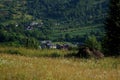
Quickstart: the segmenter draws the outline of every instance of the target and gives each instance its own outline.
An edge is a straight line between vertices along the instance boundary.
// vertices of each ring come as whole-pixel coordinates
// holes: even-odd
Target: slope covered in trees
[[[27,42],[29,38],[30,39],[29,42],[34,43],[36,42],[36,44],[38,40],[50,39],[56,41],[78,41],[82,39],[83,40],[84,40],[84,36],[88,34],[94,34],[99,37],[102,32],[97,30],[101,30],[103,25],[102,24],[105,18],[107,11],[108,0],[63,0],[34,0],[36,1],[30,0],[22,0],[24,1],[18,0],[2,0],[4,1],[0,1],[0,42],[12,42],[12,44],[22,44],[27,46]],[[95,30],[91,30],[91,28],[93,29]],[[88,27],[83,27],[86,26]]]
[[[28,5],[27,3],[28,9],[28,13],[32,15],[37,19],[53,19],[61,23],[71,23],[75,25],[81,25],[79,26],[85,25],[101,23],[103,20],[106,14],[107,7],[108,1],[109,0],[99,0],[101,1],[97,0],[38,0],[34,1],[28,1]]]

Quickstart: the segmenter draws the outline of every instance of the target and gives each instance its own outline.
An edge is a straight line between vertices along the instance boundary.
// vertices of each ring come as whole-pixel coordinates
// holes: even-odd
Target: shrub
[[[85,42],[85,43],[88,47],[93,49],[93,48],[101,51],[102,49],[101,42],[98,41],[94,35],[90,36],[88,36],[88,37]]]

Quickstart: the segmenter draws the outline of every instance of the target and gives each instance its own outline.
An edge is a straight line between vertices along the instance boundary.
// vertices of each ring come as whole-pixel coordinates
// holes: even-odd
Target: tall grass
[[[70,53],[74,53],[66,50],[52,50],[44,49],[46,50],[34,49],[17,48],[9,47],[0,47],[0,80],[119,80],[120,78],[120,58],[106,58],[98,60],[92,59],[86,59],[70,58],[66,58],[63,56]],[[63,57],[61,58],[57,58],[58,57]],[[55,57],[57,57],[56,58],[52,58]],[[16,55],[13,55],[14,54]],[[23,56],[20,56],[21,55]]]
[[[20,48],[8,47],[0,47],[0,53],[14,54],[25,56],[34,57],[62,57],[66,54],[70,53],[71,52],[67,50],[63,50],[51,49],[32,49],[22,48],[18,47]]]
[[[120,58],[115,59],[113,58],[107,58],[96,61],[91,59],[91,60],[82,59],[78,59],[62,58],[58,58],[40,57],[41,58],[35,57],[30,57],[14,55],[6,54],[0,54],[0,80],[119,80],[120,78]]]

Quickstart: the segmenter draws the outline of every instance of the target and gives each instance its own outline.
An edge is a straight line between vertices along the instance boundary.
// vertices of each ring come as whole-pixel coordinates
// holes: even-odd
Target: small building
[[[69,45],[68,44],[64,44],[60,45],[61,44],[56,44],[56,48],[59,49],[68,49],[69,47]]]
[[[45,41],[41,41],[41,48],[43,49],[47,48],[48,49],[56,49],[57,48],[55,44],[51,43],[53,42],[49,40],[43,40]]]

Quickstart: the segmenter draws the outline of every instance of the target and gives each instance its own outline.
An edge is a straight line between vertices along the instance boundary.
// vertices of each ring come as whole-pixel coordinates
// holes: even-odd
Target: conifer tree
[[[105,26],[106,34],[106,45],[105,43],[106,47],[106,48],[109,54],[107,55],[112,56],[116,56],[120,55],[120,0],[110,0],[109,11],[108,16],[106,20],[106,28]]]

